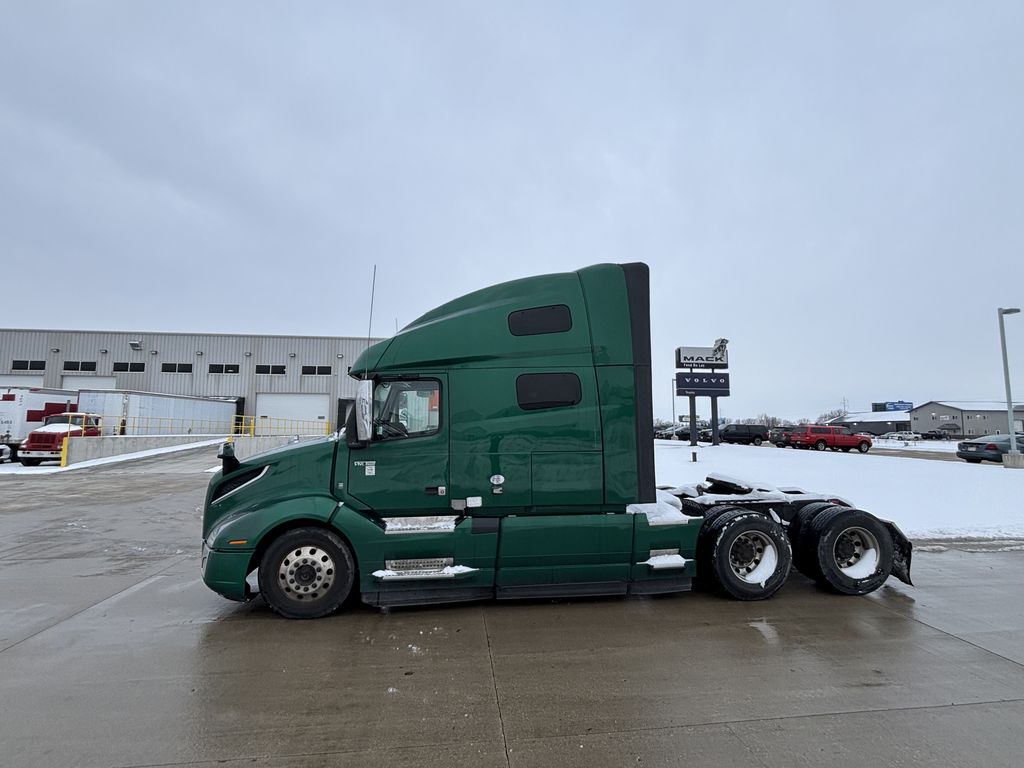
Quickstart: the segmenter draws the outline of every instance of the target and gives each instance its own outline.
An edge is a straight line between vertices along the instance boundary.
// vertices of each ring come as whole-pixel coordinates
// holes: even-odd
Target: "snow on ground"
[[[60,467],[58,462],[47,462],[40,466],[34,467],[26,467],[17,462],[0,465],[0,474],[49,474],[69,471],[161,455],[201,447],[220,444],[224,438],[220,437],[215,439],[147,450],[84,461],[64,468]]]
[[[874,438],[872,450],[893,450],[943,453],[956,453],[958,441],[934,440],[924,440],[910,441]]]
[[[734,445],[692,447],[688,444],[655,440],[657,484],[674,486],[701,481],[711,472],[724,473],[747,480],[777,486],[798,486],[807,491],[833,493],[882,518],[894,521],[910,538],[1024,538],[1024,470],[1011,470],[995,464],[973,464],[868,454],[824,452]],[[696,464],[689,461],[693,450],[699,455]]]

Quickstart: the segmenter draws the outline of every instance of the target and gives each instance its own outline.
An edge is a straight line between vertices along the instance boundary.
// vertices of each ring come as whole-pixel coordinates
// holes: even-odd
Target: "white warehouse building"
[[[324,422],[326,427],[337,428],[355,397],[357,383],[346,374],[358,355],[379,338],[331,337],[56,330],[0,329],[0,387],[43,387],[59,389],[115,389],[195,396],[240,398],[239,414],[252,417]]]

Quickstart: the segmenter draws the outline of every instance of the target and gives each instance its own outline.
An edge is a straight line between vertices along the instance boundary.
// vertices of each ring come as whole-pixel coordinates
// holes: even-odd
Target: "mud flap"
[[[912,555],[912,544],[896,525],[890,521],[880,520],[890,533],[893,544],[893,562],[891,574],[907,585],[913,586],[910,574]]]

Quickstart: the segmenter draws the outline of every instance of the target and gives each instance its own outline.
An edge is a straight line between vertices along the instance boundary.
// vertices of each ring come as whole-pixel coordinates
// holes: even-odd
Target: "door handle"
[[[424,492],[428,495],[435,496],[446,496],[446,486],[434,486],[432,487],[426,487]]]

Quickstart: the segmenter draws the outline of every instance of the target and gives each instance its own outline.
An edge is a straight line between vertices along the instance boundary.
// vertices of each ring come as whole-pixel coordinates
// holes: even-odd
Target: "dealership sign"
[[[906,401],[887,401],[885,404],[885,411],[908,411],[913,409],[913,403]]]
[[[714,397],[729,396],[730,392],[729,373],[710,373],[706,374],[677,372],[676,377],[676,395],[681,396],[710,396]]]
[[[680,347],[676,349],[676,368],[682,368],[711,369],[728,368],[728,352],[723,345],[719,347]]]

